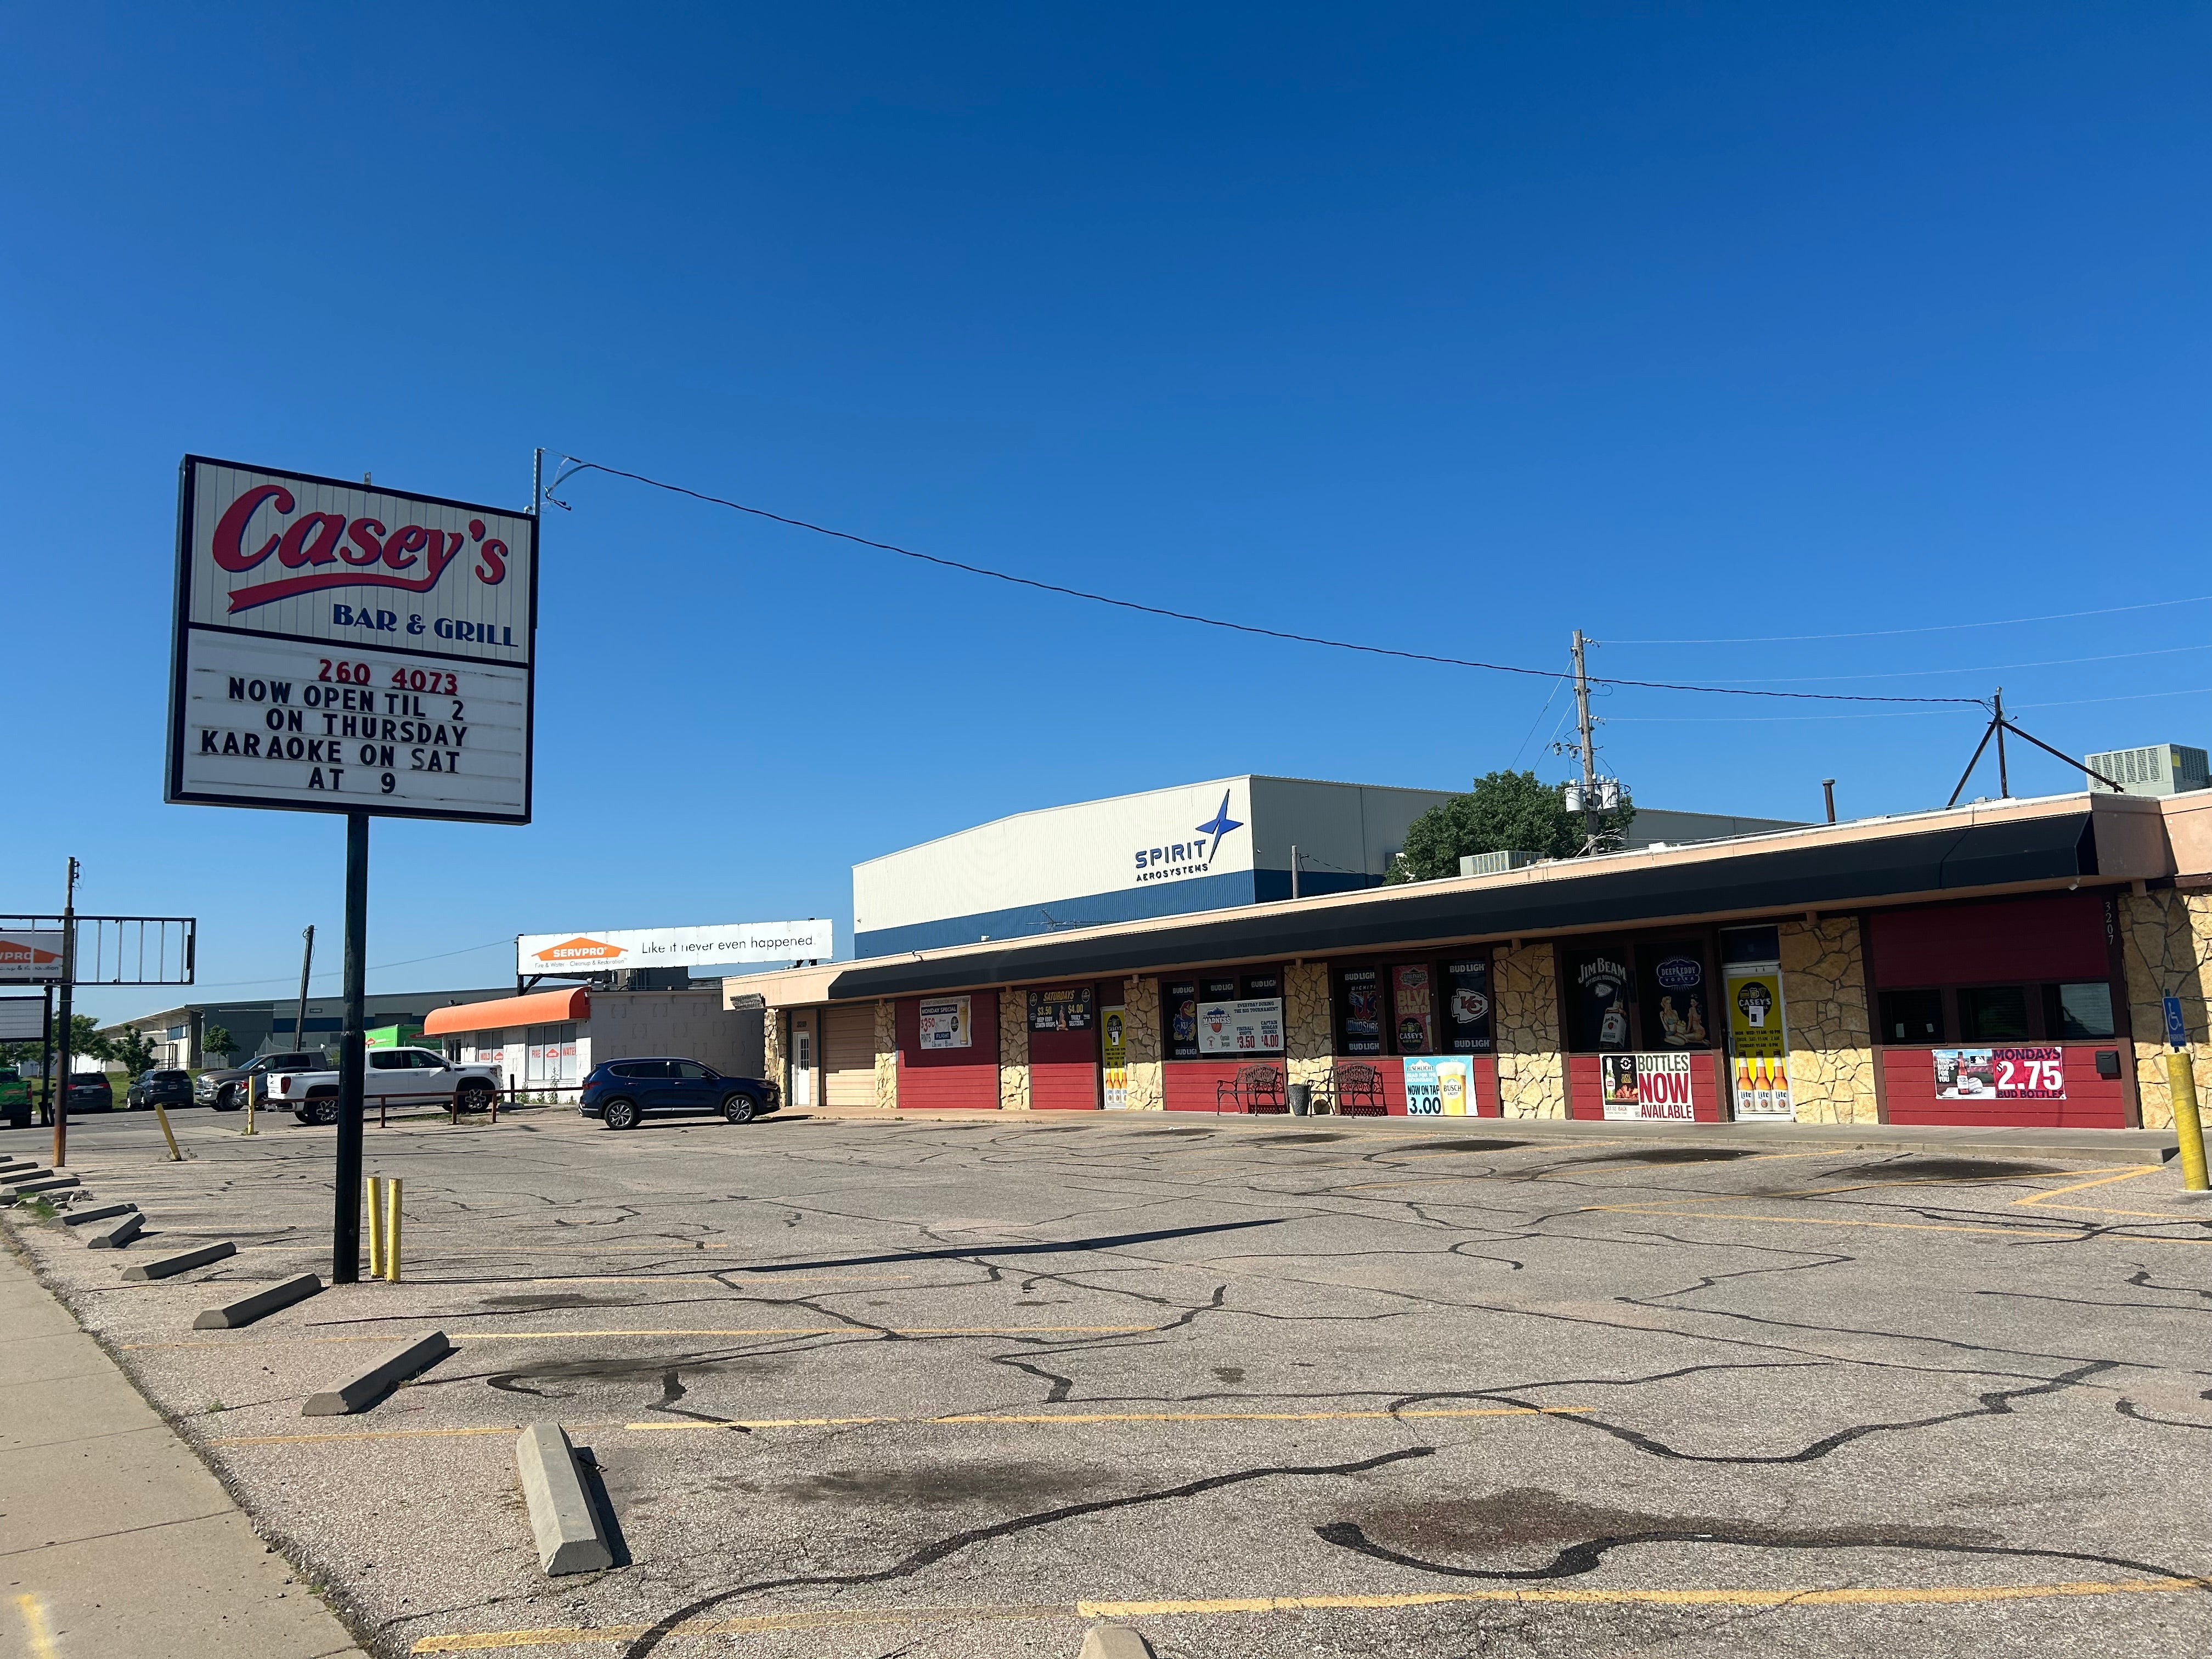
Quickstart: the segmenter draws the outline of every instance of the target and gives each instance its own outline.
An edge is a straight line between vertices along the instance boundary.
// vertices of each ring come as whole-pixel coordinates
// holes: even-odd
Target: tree
[[[1394,861],[1385,880],[1393,884],[1456,875],[1462,855],[1504,851],[1527,851],[1547,858],[1571,858],[1582,850],[1585,836],[1582,815],[1567,811],[1559,789],[1540,781],[1533,772],[1494,771],[1474,780],[1470,793],[1457,795],[1422,814],[1409,826],[1402,851]],[[1634,807],[1626,804],[1601,818],[1601,833],[1619,834],[1632,821]]]
[[[109,1038],[100,1033],[91,1016],[79,1013],[72,1015],[70,1022],[70,1048],[72,1054],[106,1063],[113,1059],[112,1045]]]
[[[235,1046],[235,1040],[225,1027],[212,1024],[204,1028],[202,1038],[202,1053],[204,1059],[214,1057],[218,1064],[226,1066]]]
[[[125,1025],[108,1042],[106,1060],[120,1064],[127,1075],[135,1077],[155,1065],[158,1054],[143,1030],[136,1025]]]

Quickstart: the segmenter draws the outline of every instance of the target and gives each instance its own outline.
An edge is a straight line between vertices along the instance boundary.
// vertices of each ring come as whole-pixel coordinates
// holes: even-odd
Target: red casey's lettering
[[[410,524],[391,531],[377,519],[312,511],[281,524],[295,511],[295,497],[282,485],[264,483],[244,489],[227,507],[216,526],[211,552],[219,568],[240,574],[263,566],[273,556],[283,568],[311,572],[235,587],[228,597],[231,614],[307,592],[333,587],[372,586],[420,593],[429,592],[466,545],[478,544],[481,556],[472,568],[477,580],[487,586],[503,582],[508,550],[502,540],[488,538],[483,520],[471,518],[465,533]],[[266,537],[248,550],[256,532]]]

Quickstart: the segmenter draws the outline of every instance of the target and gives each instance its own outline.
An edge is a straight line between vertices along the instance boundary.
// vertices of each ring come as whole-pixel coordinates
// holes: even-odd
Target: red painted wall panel
[[[1568,1062],[1570,1115],[1577,1120],[1604,1121],[1602,1080],[1599,1057],[1595,1055],[1570,1055]],[[1713,1051],[1689,1054],[1692,1112],[1697,1122],[1715,1122],[1725,1121],[1717,1078],[1721,1057]]]
[[[1099,1108],[1098,1032],[1092,1030],[1035,1032],[1029,1033],[1031,1100],[1032,1109],[1089,1109]]]
[[[901,1108],[992,1109],[998,1109],[999,1031],[996,992],[983,991],[969,994],[973,1043],[968,1049],[921,1050],[919,1046],[920,999],[901,999],[896,1006],[898,1057],[898,1099]]]
[[[1212,1060],[1169,1061],[1163,1066],[1164,1107],[1170,1111],[1200,1111],[1211,1113],[1216,1109],[1217,1085],[1233,1081],[1239,1064],[1236,1060]],[[1234,1110],[1224,1102],[1223,1110]]]
[[[2075,892],[1991,902],[1915,910],[1876,913],[1870,919],[1874,974],[1877,988],[2053,980],[2106,980],[2109,975],[2102,897],[2094,892]]]
[[[2063,1057],[2066,1098],[2062,1100],[1942,1100],[1936,1097],[1931,1048],[1887,1048],[1879,1051],[1889,1122],[1902,1125],[1954,1124],[1977,1127],[2117,1128],[2126,1127],[2126,1101],[2124,1079],[2103,1079],[2096,1073],[2095,1054],[2100,1049],[2127,1054],[2125,1047],[2109,1043],[2059,1044]]]

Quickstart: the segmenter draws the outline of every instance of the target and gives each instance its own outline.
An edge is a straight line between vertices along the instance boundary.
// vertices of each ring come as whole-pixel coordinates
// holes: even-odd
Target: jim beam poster
[[[1790,1120],[1795,1115],[1788,1071],[1786,1022],[1781,975],[1778,963],[1735,963],[1724,968],[1724,991],[1728,1004],[1733,1072],[1734,1110],[1738,1120]]]
[[[1603,1112],[1607,1120],[1694,1121],[1690,1055],[1684,1052],[1609,1054],[1599,1055],[1603,1086]]]
[[[523,823],[530,819],[537,526],[531,515],[356,483],[187,456],[182,467],[166,799],[171,802]]]

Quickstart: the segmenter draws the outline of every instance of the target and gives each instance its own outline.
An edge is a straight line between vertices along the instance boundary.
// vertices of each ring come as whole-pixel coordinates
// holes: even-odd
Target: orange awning
[[[589,1019],[589,993],[586,988],[577,987],[537,993],[522,996],[446,1007],[430,1012],[422,1029],[425,1036]]]

